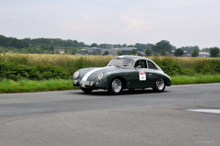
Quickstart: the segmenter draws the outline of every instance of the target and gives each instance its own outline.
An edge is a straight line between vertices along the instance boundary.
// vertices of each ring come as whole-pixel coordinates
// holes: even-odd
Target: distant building
[[[210,53],[206,52],[199,52],[199,57],[210,57]]]
[[[86,55],[85,50],[88,50],[86,49],[80,49],[79,51],[78,49],[78,54],[81,55]]]
[[[90,55],[91,54],[101,54],[102,52],[102,48],[95,47],[91,47],[87,49]]]
[[[91,55],[96,55],[94,54],[100,55],[98,54],[103,55],[104,55],[105,51],[108,51],[109,53],[109,55],[117,55],[119,50],[122,54],[123,55],[129,55],[131,51],[131,50],[136,49],[138,48],[132,47],[128,47],[118,48],[106,49],[95,47],[91,47],[89,48],[80,49],[78,52],[80,53],[78,54],[85,55],[85,50],[88,50],[88,53]],[[145,52],[143,51],[138,51],[138,54],[143,55],[145,55]]]
[[[186,51],[184,51],[184,54],[180,57],[190,57],[192,55]]]
[[[146,56],[145,51],[137,51],[139,56]]]
[[[110,52],[109,53],[109,55],[115,55],[113,56],[117,55],[118,50],[116,49],[102,49],[101,52],[102,56],[105,52],[106,51]]]
[[[63,49],[55,49],[55,51],[54,49],[55,53],[63,54],[65,50]]]
[[[137,50],[137,48],[133,47],[124,47],[122,48],[118,48],[118,51],[119,49],[122,53],[122,55],[129,55],[132,49],[133,51],[133,49]]]
[[[117,55],[119,50],[122,54],[123,55],[129,55],[131,51],[131,50],[136,49],[138,48],[132,47],[123,47],[121,48],[117,48],[107,49],[103,49],[102,52],[103,55],[105,51],[109,51],[109,55]]]
[[[174,56],[175,50],[170,51],[172,52],[167,52],[167,55],[170,56]]]
[[[184,54],[180,57],[190,57],[192,55],[186,51],[183,51]],[[175,50],[170,51],[172,52],[167,52],[167,55],[170,56],[174,56]]]

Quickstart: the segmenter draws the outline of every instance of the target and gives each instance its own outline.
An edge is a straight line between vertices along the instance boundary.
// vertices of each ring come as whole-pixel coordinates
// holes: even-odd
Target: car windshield
[[[129,67],[129,68],[133,67],[134,61],[130,59],[124,58],[116,58],[112,59],[108,65],[109,66],[114,66],[125,67]]]

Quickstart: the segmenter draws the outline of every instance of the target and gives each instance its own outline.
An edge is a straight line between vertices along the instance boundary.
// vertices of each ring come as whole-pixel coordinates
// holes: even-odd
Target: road
[[[0,94],[0,146],[80,146],[158,146],[220,146],[220,114],[201,113],[184,110],[187,109],[220,109],[220,83],[214,84],[182,85],[167,87],[164,93],[158,93],[154,92],[150,89],[142,90],[138,90],[133,93],[125,91],[120,95],[108,95],[107,91],[101,90],[94,91],[90,94],[85,94],[79,90],[28,93],[6,94]]]

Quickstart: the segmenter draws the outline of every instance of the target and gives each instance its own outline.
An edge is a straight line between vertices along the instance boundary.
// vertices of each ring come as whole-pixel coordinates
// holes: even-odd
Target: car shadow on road
[[[73,94],[84,95],[99,96],[118,96],[125,95],[129,95],[134,94],[132,95],[141,94],[160,94],[165,92],[169,92],[170,91],[158,92],[154,91],[151,89],[146,89],[142,90],[133,90],[135,91],[124,90],[120,93],[122,94],[116,95],[108,94],[110,93],[106,90],[94,90],[90,93],[86,94],[88,93],[84,93],[84,92],[79,90],[79,92]]]

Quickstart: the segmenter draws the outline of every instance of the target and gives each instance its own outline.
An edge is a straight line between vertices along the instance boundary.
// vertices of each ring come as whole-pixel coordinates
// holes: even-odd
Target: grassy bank
[[[19,81],[7,80],[5,79],[0,82],[0,93],[10,93],[29,92],[47,91],[62,90],[69,90],[78,89],[80,88],[73,87],[71,78],[67,80],[61,79],[53,79],[37,81],[29,80],[17,80]],[[172,81],[172,85],[189,84],[209,83],[220,83],[220,75],[198,75],[196,76],[175,76],[171,77]]]

